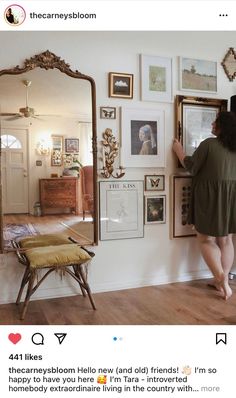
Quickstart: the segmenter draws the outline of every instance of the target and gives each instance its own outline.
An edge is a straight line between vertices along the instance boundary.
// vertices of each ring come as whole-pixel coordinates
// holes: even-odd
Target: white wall
[[[139,54],[173,57],[173,94],[191,95],[178,89],[178,56],[185,56],[195,58],[218,61],[218,93],[204,95],[209,97],[229,99],[231,95],[236,94],[235,83],[229,82],[220,64],[229,47],[233,47],[236,40],[236,32],[52,32],[48,33],[44,32],[1,32],[0,63],[0,69],[22,64],[23,60],[48,49],[69,63],[71,67],[93,77],[96,83],[97,93],[98,129],[98,143],[106,127],[112,128],[115,135],[119,138],[119,112],[116,120],[109,120],[99,119],[99,106],[129,107],[143,109],[163,109],[165,113],[166,169],[126,169],[125,179],[132,179],[143,180],[145,174],[160,172],[166,176],[167,213],[166,224],[144,225],[144,238],[112,241],[103,241],[93,250],[97,253],[89,272],[91,286],[94,292],[104,291],[193,279],[210,275],[200,257],[195,238],[186,238],[170,239],[170,223],[172,208],[170,197],[170,177],[175,171],[175,160],[171,150],[171,146],[174,135],[174,104],[145,102],[140,100]],[[19,282],[19,276],[22,271],[12,255],[2,259],[0,267],[0,276],[1,302],[7,302],[14,301]],[[134,100],[108,98],[108,75],[111,71],[116,72],[134,73]],[[69,281],[61,284],[55,279],[47,282],[46,286],[42,287],[35,297],[50,297],[62,295],[69,295],[75,293]],[[12,274],[16,276],[12,282]],[[193,91],[192,95],[199,95]],[[102,167],[100,162],[97,167]]]

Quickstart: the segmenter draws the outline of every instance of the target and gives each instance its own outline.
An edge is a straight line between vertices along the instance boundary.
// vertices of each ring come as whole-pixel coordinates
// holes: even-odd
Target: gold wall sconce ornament
[[[102,178],[107,178],[112,177],[117,179],[122,177],[125,175],[124,168],[121,166],[117,167],[119,168],[114,169],[114,162],[119,153],[119,145],[115,137],[112,133],[111,129],[107,128],[103,134],[102,133],[103,139],[101,142],[102,146],[102,157],[103,167],[101,173]]]
[[[222,65],[227,76],[229,80],[229,81],[233,81],[236,76],[236,53],[233,47],[230,47],[225,56],[221,64]]]

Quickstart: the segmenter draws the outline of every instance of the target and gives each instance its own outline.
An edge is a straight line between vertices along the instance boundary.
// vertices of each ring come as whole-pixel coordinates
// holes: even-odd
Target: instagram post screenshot
[[[16,2],[0,0],[0,338],[1,395],[6,398],[99,397],[177,397],[184,396],[234,398],[236,336],[236,237],[236,1],[139,0],[49,1],[28,0]]]

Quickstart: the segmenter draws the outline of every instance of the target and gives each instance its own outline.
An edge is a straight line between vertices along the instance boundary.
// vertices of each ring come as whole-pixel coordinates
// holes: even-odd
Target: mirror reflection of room
[[[2,199],[3,219],[3,246],[5,250],[11,250],[11,239],[27,234],[64,233],[73,237],[81,244],[88,245],[94,243],[93,212],[93,164],[92,141],[92,107],[90,83],[86,80],[74,79],[56,70],[42,70],[38,68],[19,75],[4,75],[0,77],[1,129],[1,145],[2,155],[1,166],[3,195]],[[84,194],[90,195],[90,201],[84,199]]]

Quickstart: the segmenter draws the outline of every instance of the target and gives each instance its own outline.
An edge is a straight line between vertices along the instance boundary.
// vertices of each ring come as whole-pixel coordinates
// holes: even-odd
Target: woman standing
[[[208,138],[201,143],[192,156],[185,156],[182,146],[178,140],[174,140],[173,149],[182,165],[193,175],[192,190],[192,198],[190,220],[195,226],[202,256],[214,276],[213,285],[222,293],[225,301],[232,295],[232,291],[229,285],[228,275],[233,264],[234,256],[234,249],[232,239],[232,234],[236,232],[236,115],[232,112],[220,112],[212,126],[212,132],[217,138]]]

